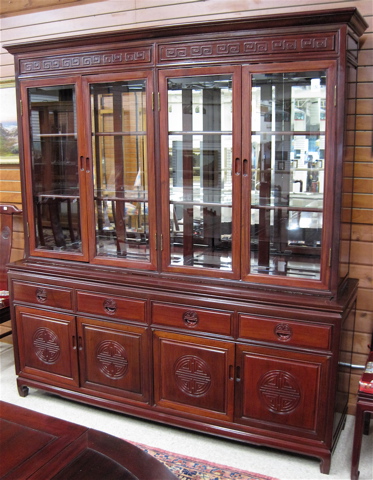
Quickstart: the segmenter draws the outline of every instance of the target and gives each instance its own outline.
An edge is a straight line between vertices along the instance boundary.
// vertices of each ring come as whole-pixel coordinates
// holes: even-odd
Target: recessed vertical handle
[[[80,156],[79,161],[79,167],[81,171],[84,171],[85,167],[84,166],[84,156]]]
[[[247,159],[244,159],[243,162],[243,176],[248,176],[249,170],[249,163]]]
[[[236,381],[239,382],[241,381],[241,368],[242,367],[238,366],[236,368]]]
[[[239,157],[235,158],[234,167],[234,174],[238,176],[241,175],[241,162]]]
[[[87,173],[90,173],[90,159],[91,158],[87,157],[85,159],[85,169]]]

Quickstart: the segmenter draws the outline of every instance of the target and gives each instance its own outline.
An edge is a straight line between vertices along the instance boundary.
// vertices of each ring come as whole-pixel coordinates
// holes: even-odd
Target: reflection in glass
[[[320,255],[322,236],[324,190],[326,100],[326,74],[322,71],[270,74],[254,74],[252,94],[252,190],[251,201],[252,205],[251,218],[251,272],[315,279],[320,279]]]
[[[36,219],[35,232],[36,248],[61,251],[81,252],[80,230],[79,191],[76,121],[75,94],[74,86],[53,86],[30,88],[28,92],[30,119],[30,140],[32,161],[34,210]]]
[[[149,247],[147,155],[146,148],[146,98],[145,94],[146,82],[142,80],[97,84],[91,84],[92,143],[94,158],[94,186],[96,229],[96,255],[101,256],[149,261],[150,257]]]
[[[171,265],[184,265],[232,271],[232,179],[231,175],[232,165],[232,94],[231,75],[215,75],[211,76],[187,77],[168,80],[169,169]]]

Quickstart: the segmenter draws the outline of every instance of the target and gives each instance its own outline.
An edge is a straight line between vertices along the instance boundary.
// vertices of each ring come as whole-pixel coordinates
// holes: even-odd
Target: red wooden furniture
[[[371,413],[373,413],[373,350],[368,357],[368,358],[365,370],[359,382],[359,388],[357,400],[353,446],[351,472],[351,480],[357,480],[359,476],[359,471],[358,471],[362,439],[362,434],[369,434],[369,425]]]
[[[354,322],[357,282],[349,277],[352,160],[346,119],[354,116],[359,38],[368,26],[354,7],[118,32],[6,46],[15,57],[17,89],[23,110],[19,120],[24,217],[27,230],[25,260],[12,264],[9,271],[16,371],[20,395],[26,396],[31,386],[80,401],[170,425],[321,458],[321,472],[329,473],[331,457],[347,413],[349,372],[339,358],[351,355],[352,338],[346,328]]]
[[[10,320],[9,297],[6,266],[10,259],[13,236],[13,215],[23,213],[15,206],[2,204],[0,207],[0,281],[0,323],[2,324]],[[12,331],[10,327],[0,331],[0,338],[10,335]]]
[[[45,479],[96,480],[105,478],[112,480],[150,480],[154,479],[171,480],[177,480],[175,476],[160,462],[139,448],[114,436],[13,405],[0,401],[0,424],[1,428],[0,447],[2,453],[0,465],[0,478],[4,480]]]

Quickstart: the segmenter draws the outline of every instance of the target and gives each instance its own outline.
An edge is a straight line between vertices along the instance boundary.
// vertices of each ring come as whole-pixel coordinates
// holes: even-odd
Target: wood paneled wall
[[[151,26],[234,18],[292,12],[319,10],[334,8],[357,7],[370,26],[362,38],[358,72],[358,98],[356,124],[350,131],[350,150],[351,162],[355,154],[355,164],[352,257],[351,276],[360,279],[355,326],[350,324],[350,336],[354,335],[354,351],[353,364],[363,365],[366,359],[373,329],[373,170],[372,147],[373,121],[373,9],[371,0],[297,0],[128,0],[124,1],[112,0],[101,1],[93,0],[66,0],[66,6],[58,0],[59,8],[53,8],[54,0],[33,1],[13,0],[13,10],[3,10],[1,22],[2,32],[2,44],[50,39],[58,37]],[[0,202],[7,198],[18,198],[15,185],[14,168],[0,170]],[[14,80],[13,58],[2,48],[0,55],[1,81],[6,82]],[[350,388],[350,412],[354,412],[354,407],[357,384],[361,370],[355,369]],[[18,11],[14,11],[14,3],[20,7]],[[4,5],[9,2],[1,0]]]

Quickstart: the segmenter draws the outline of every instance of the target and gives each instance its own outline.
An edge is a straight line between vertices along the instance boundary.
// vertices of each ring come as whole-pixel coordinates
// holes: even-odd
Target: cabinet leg
[[[17,388],[18,386],[18,392],[21,397],[25,397],[27,396],[29,392],[29,388],[25,385],[18,383]]]
[[[371,412],[365,412],[364,421],[364,425],[363,434],[365,435],[369,435],[370,426]]]
[[[364,420],[364,412],[361,406],[358,401],[356,409],[355,424],[353,443],[352,457],[351,466],[351,480],[357,480],[359,476],[358,466],[359,466],[360,453],[362,441],[362,437]]]
[[[330,453],[325,456],[326,457],[321,458],[320,467],[320,472],[323,474],[329,474],[331,465],[331,453]]]

